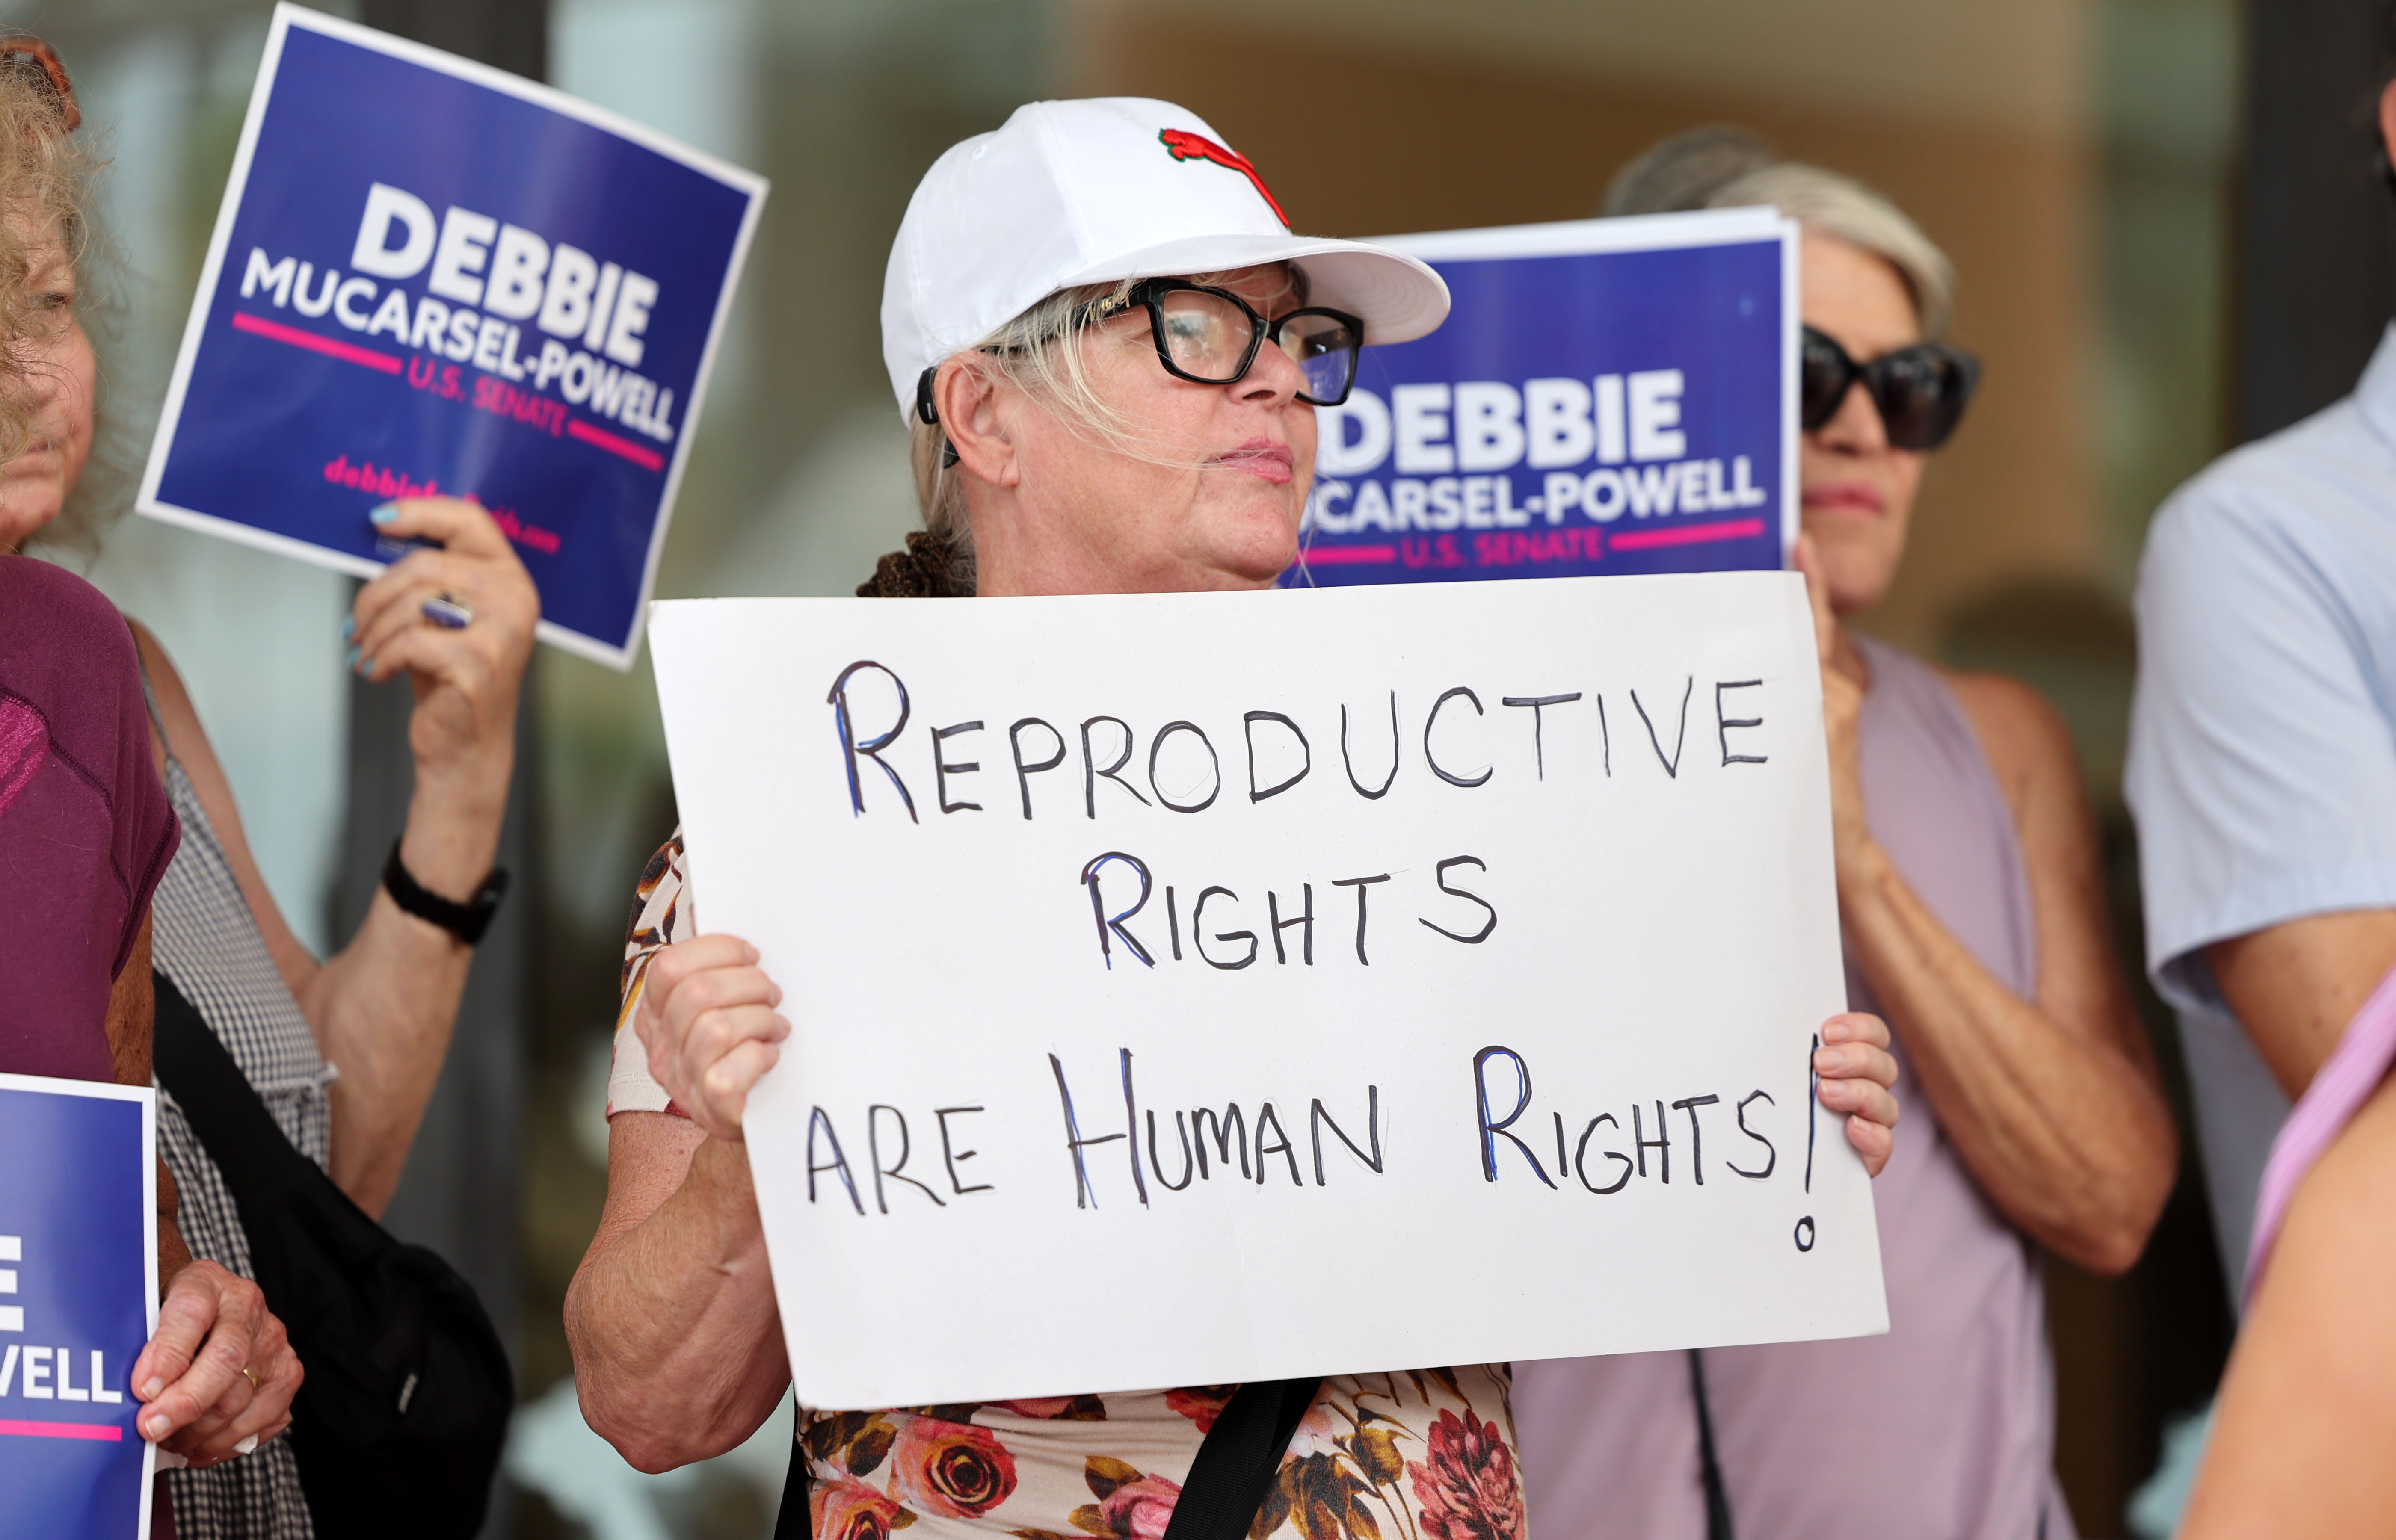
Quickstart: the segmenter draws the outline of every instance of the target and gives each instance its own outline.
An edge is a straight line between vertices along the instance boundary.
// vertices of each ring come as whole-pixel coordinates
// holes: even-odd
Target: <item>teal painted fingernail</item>
[[[355,672],[360,659],[360,651],[354,644],[345,650],[344,668]]]
[[[354,636],[354,615],[345,615],[342,619],[340,629],[340,635],[343,641],[347,642]]]
[[[375,670],[375,660],[370,657],[363,659],[358,668],[360,673],[364,675],[370,675]]]
[[[368,513],[369,521],[378,525],[384,525],[395,521],[399,511],[394,503],[385,503],[375,508]]]

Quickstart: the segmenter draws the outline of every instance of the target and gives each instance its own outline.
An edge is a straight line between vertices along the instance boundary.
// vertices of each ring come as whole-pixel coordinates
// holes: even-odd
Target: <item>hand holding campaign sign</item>
[[[1782,574],[999,601],[939,605],[821,600],[679,602],[657,607],[656,664],[699,922],[756,944],[795,1030],[749,1101],[745,1128],[798,1397],[816,1408],[913,1405],[1877,1332],[1886,1327],[1869,1181],[1811,1087],[1812,1034],[1844,1006],[1818,672],[1802,580]]]
[[[558,93],[494,70],[286,5],[275,18],[138,504],[141,512],[355,573],[371,574],[407,548],[378,538],[367,511],[394,498],[445,494],[474,498],[494,515],[539,587],[545,639],[628,668],[719,333],[766,186],[763,180]]]
[[[1283,581],[1289,586],[1783,567],[1796,534],[1796,226],[1771,209],[1756,208],[1391,237],[1379,243],[1428,260],[1449,285],[1454,308],[1440,329],[1414,342],[1365,350],[1356,388],[1343,405],[1321,409],[1316,485],[1308,508],[1305,553]]]
[[[69,1540],[140,1540],[148,1534],[154,1447],[138,1437],[128,1377],[157,1321],[154,1094],[151,1089],[0,1073],[0,1533]]]

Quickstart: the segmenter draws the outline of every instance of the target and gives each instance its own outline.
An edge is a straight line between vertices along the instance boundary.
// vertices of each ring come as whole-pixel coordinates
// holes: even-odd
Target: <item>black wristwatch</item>
[[[381,886],[402,910],[452,933],[468,947],[478,945],[509,886],[510,875],[503,868],[495,868],[469,900],[461,904],[426,891],[407,871],[401,858],[400,841],[395,840],[381,876]]]

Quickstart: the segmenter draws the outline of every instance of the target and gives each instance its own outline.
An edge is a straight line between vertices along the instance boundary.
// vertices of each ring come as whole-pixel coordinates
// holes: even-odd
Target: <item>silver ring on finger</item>
[[[444,629],[461,630],[471,625],[474,618],[474,611],[452,593],[443,591],[424,600],[420,605],[420,612],[426,620]]]

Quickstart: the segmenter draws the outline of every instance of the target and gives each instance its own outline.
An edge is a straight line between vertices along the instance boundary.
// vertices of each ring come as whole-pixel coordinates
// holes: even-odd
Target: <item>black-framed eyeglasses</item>
[[[1147,310],[1157,356],[1169,374],[1198,384],[1229,385],[1245,378],[1268,337],[1298,365],[1303,382],[1297,398],[1314,405],[1336,406],[1344,404],[1354,381],[1364,325],[1355,316],[1325,307],[1299,308],[1271,322],[1231,291],[1171,279],[1152,279],[1135,284],[1125,295],[1105,297],[1078,308],[1068,322],[1069,328],[1102,323],[1137,307]]]
[[[1878,410],[1889,443],[1899,449],[1924,451],[1938,448],[1953,433],[1978,382],[1981,363],[1973,355],[1942,343],[1923,342],[1891,352],[1859,365],[1836,340],[1808,325],[1803,331],[1801,356],[1801,425],[1809,431],[1820,429],[1835,416],[1851,390],[1860,379]]]

